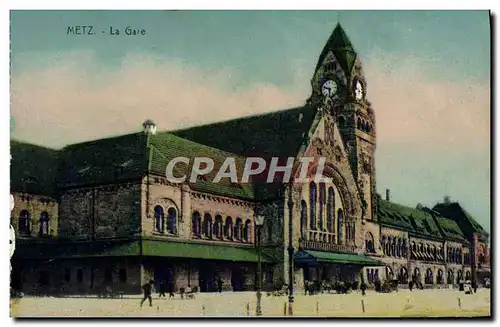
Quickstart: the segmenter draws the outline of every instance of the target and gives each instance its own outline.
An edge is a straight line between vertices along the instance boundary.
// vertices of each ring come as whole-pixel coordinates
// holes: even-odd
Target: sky
[[[13,122],[12,138],[57,149],[71,143],[139,131],[145,119],[153,119],[160,130],[170,130],[303,105],[311,91],[310,81],[321,50],[338,22],[342,25],[362,61],[367,81],[367,98],[373,103],[377,126],[376,173],[378,193],[385,195],[385,188],[391,189],[391,201],[414,207],[418,203],[432,207],[446,195],[457,201],[490,232],[490,27],[488,11],[77,11],[13,11],[11,15],[11,115]],[[67,35],[68,27],[78,25],[93,26],[94,35]],[[147,31],[145,35],[125,35],[126,26]],[[120,30],[120,35],[110,35],[109,29]]]

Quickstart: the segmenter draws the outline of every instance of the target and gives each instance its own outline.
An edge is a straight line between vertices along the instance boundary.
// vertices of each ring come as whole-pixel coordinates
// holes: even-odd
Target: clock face
[[[356,100],[361,100],[363,97],[364,92],[363,87],[363,86],[360,81],[357,81],[355,87],[355,96]]]
[[[337,84],[335,81],[331,80],[328,80],[322,85],[321,90],[323,95],[325,96],[332,97],[337,91]]]

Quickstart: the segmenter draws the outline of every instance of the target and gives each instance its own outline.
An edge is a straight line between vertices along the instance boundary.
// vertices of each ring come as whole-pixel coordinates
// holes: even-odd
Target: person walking
[[[223,282],[220,276],[218,276],[216,281],[217,283],[218,292],[221,293],[222,293]]]
[[[151,280],[150,281],[142,286],[143,291],[144,295],[143,300],[142,298],[140,306],[141,308],[146,299],[148,299],[150,307],[152,307],[152,298],[151,293],[152,295],[152,290],[154,282],[155,281]]]
[[[362,295],[365,296],[366,294],[367,285],[366,284],[363,280],[361,283],[361,284],[360,288],[362,292]]]
[[[160,283],[159,288],[159,298],[164,297],[166,297],[165,292],[166,294],[166,287],[165,282],[163,279]]]

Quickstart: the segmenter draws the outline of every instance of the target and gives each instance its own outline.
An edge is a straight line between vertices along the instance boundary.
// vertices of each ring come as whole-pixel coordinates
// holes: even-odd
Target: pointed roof
[[[339,22],[337,24],[321,53],[319,57],[317,65],[315,71],[317,71],[323,62],[329,52],[332,51],[347,76],[352,69],[357,55],[352,44],[346,34]]]

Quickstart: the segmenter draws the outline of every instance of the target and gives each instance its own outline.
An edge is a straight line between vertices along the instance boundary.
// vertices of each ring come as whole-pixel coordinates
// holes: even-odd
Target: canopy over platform
[[[374,259],[364,256],[355,254],[339,253],[328,252],[308,250],[301,250],[296,253],[294,257],[295,263],[300,264],[314,265],[318,263],[327,263],[346,264],[366,266],[383,266],[384,264]]]

